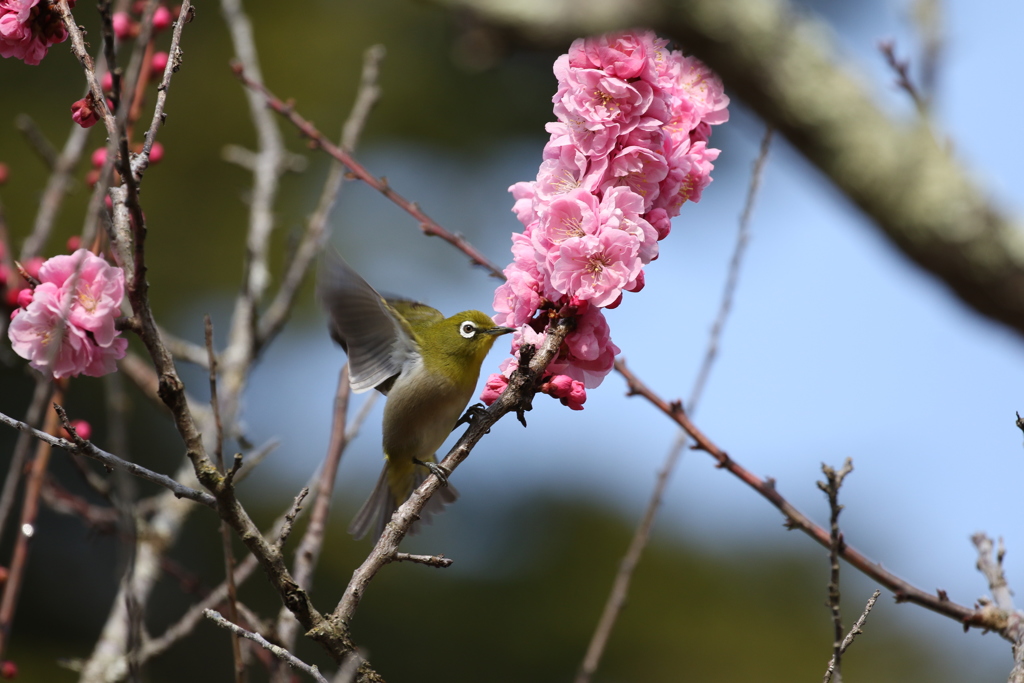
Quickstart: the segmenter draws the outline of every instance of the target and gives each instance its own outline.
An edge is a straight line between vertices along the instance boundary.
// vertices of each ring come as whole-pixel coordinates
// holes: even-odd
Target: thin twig
[[[24,464],[33,441],[30,433],[22,432],[18,437],[0,498],[0,539],[7,526],[7,520],[15,502],[18,486],[21,481]],[[25,423],[29,425],[39,425],[44,417],[44,409],[48,406],[53,390],[53,383],[41,375],[37,375],[34,394],[26,413]]]
[[[822,469],[827,481],[817,483],[819,489],[827,494],[830,512],[830,542],[829,546],[830,568],[830,578],[828,584],[828,602],[833,622],[834,632],[833,655],[826,677],[826,683],[833,677],[837,683],[842,683],[841,666],[841,658],[843,650],[844,631],[841,613],[840,570],[839,558],[844,542],[839,526],[838,519],[843,507],[838,501],[839,492],[844,479],[853,469],[852,459],[847,458],[843,466],[838,472],[832,467],[822,464]]]
[[[328,683],[327,679],[322,676],[316,666],[304,663],[287,650],[271,643],[257,633],[251,632],[226,619],[216,611],[208,609],[204,611],[204,615],[218,625],[237,635],[253,641],[293,667],[307,673],[320,683]]]
[[[856,636],[863,632],[863,627],[870,612],[880,594],[880,590],[876,589],[867,602],[865,608],[860,616],[842,642],[840,646],[837,654],[841,655],[849,648]],[[835,653],[828,666],[822,683],[828,683],[832,679],[833,671],[838,669],[838,659]]]
[[[250,89],[261,94],[269,107],[290,121],[303,134],[332,157],[346,166],[355,176],[386,197],[415,218],[424,234],[442,238],[467,255],[473,263],[486,269],[493,277],[504,279],[502,272],[462,236],[447,231],[421,210],[417,204],[406,199],[392,189],[385,178],[378,178],[370,173],[346,151],[329,140],[311,123],[295,112],[292,105],[284,103],[275,96],[255,77],[245,68],[236,65],[235,75]]]
[[[1008,683],[1024,683],[1024,612],[1016,609],[1013,600],[1013,594],[1008,585],[1003,568],[1003,561],[1005,554],[1005,548],[1001,538],[994,560],[993,556],[993,542],[982,532],[973,535],[971,539],[978,552],[977,568],[986,577],[992,596],[992,600],[985,599],[979,600],[982,611],[986,612],[1004,626],[999,632],[1013,642],[1014,665],[1008,679]]]
[[[437,556],[412,554],[401,552],[396,552],[390,560],[392,562],[410,562],[438,568],[447,568],[452,565],[453,560],[442,555],[435,555]]]
[[[300,587],[307,591],[311,590],[314,572],[321,552],[340,460],[348,442],[346,430],[350,391],[348,367],[346,363],[339,372],[336,394],[334,402],[334,413],[330,440],[316,487],[316,498],[313,504],[309,522],[295,553],[293,577]],[[276,630],[277,640],[283,647],[290,649],[294,646],[298,630],[298,623],[288,609],[283,607],[278,616]]]
[[[628,395],[642,396],[685,430],[696,443],[695,448],[706,452],[715,459],[719,467],[726,470],[748,485],[784,514],[787,528],[800,530],[827,549],[830,544],[830,534],[798,510],[776,490],[774,478],[762,479],[740,465],[694,425],[678,401],[669,403],[656,394],[629,370],[622,360],[617,360],[614,367],[626,380],[629,386]],[[944,593],[938,595],[927,593],[888,571],[848,544],[843,544],[840,556],[857,569],[892,591],[899,602],[910,602],[957,620],[966,628],[973,627],[996,631],[1005,638],[1010,639],[1004,631],[1005,625],[988,612],[969,608],[951,601]]]
[[[159,485],[171,491],[176,497],[189,499],[216,510],[216,500],[209,494],[184,486],[169,476],[156,473],[136,464],[122,459],[99,448],[90,442],[82,440],[80,444],[61,438],[53,436],[43,431],[37,430],[25,423],[0,413],[0,422],[16,429],[30,434],[41,441],[64,450],[74,455],[82,455],[93,459],[110,468],[119,468],[133,475]]]
[[[878,46],[885,59],[887,64],[893,71],[897,77],[896,84],[910,96],[919,114],[925,116],[928,112],[928,103],[914,84],[909,73],[909,60],[899,60],[895,54],[895,42],[890,40],[880,42]]]
[[[688,440],[686,433],[682,431],[668,453],[660,470],[643,516],[635,531],[625,555],[619,565],[618,571],[582,663],[575,679],[576,683],[588,683],[597,669],[615,624],[625,605],[635,569],[649,540],[654,521],[663,499],[668,483]],[[695,411],[717,355],[721,336],[730,313],[749,236],[749,224],[772,138],[772,127],[766,129],[753,167],[745,204],[739,220],[738,232],[718,313],[711,330],[703,361],[691,391],[689,405],[691,412]]]
[[[224,389],[223,406],[224,417],[229,433],[233,433],[238,411],[238,403],[247,381],[249,371],[258,351],[255,334],[258,326],[258,307],[270,282],[268,260],[270,236],[274,226],[274,206],[281,176],[286,167],[286,151],[276,120],[256,93],[245,90],[251,119],[256,130],[258,152],[255,165],[241,289],[234,308],[226,348],[221,360],[223,366],[222,385]],[[236,57],[249,73],[260,74],[260,69],[251,22],[244,11],[241,0],[220,0],[221,12],[227,25]]]
[[[316,256],[321,250],[326,239],[326,226],[344,179],[344,166],[336,160],[331,164],[315,213],[310,217],[294,256],[289,264],[283,281],[277,293],[260,320],[256,343],[261,347],[269,343],[285,324],[293,307],[300,288]],[[367,117],[379,98],[380,90],[378,83],[379,67],[385,53],[383,46],[375,45],[365,51],[361,81],[354,105],[343,127],[341,147],[350,152],[354,151]]]
[[[216,431],[214,452],[217,466],[222,474],[226,472],[223,455],[223,427],[220,414],[217,387],[217,363],[214,349],[212,320],[208,314],[204,318],[204,326],[206,349],[208,357],[211,408],[213,413]],[[229,618],[234,622],[238,621],[238,606],[237,592],[234,580],[234,569],[235,563],[232,547],[231,531],[226,521],[221,519],[220,526],[228,598],[227,607]],[[242,655],[238,634],[231,633],[231,642],[236,683],[245,683],[245,666]]]
[[[0,601],[0,658],[1,660],[10,642],[12,624],[28,562],[31,540],[35,534],[40,495],[45,478],[52,449],[48,444],[41,442],[37,444],[36,453],[26,482],[25,493],[22,503],[19,533],[15,539],[13,555],[9,565],[9,570]],[[58,428],[58,420],[55,412],[47,411],[44,426],[45,432],[54,433]],[[54,394],[54,398],[60,399],[63,390],[56,388]]]

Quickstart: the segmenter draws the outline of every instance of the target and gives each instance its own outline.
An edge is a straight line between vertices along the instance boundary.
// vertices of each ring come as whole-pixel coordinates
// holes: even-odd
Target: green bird
[[[387,397],[383,419],[383,449],[386,463],[374,490],[355,517],[347,530],[359,540],[372,529],[376,541],[395,511],[432,471],[447,485],[445,470],[436,464],[436,452],[454,428],[474,392],[482,363],[497,337],[515,330],[497,325],[482,311],[468,310],[446,318],[436,309],[412,300],[381,296],[337,254],[325,256],[318,275],[318,296],[328,313],[331,337],[347,352],[351,390],[358,394],[375,388]],[[440,488],[421,513],[423,523],[458,497],[454,487]]]

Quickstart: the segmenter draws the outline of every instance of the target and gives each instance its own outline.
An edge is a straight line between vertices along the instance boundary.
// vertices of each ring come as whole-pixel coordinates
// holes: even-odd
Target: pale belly
[[[390,460],[429,459],[447,438],[472,395],[474,386],[470,386],[466,389],[458,389],[427,377],[420,362],[406,368],[390,390],[384,411],[383,428],[383,447]]]

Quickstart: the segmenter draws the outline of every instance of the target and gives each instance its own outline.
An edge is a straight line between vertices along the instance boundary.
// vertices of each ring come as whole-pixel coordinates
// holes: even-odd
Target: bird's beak
[[[483,333],[495,336],[499,336],[510,333],[515,332],[517,328],[503,327],[497,326],[492,328],[482,331]]]

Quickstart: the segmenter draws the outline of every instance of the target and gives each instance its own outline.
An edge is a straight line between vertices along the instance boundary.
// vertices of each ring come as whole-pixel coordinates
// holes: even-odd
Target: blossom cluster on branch
[[[575,314],[577,327],[568,337],[540,388],[574,409],[582,409],[587,388],[597,387],[612,368],[617,351],[601,308],[617,308],[625,292],[638,292],[644,287],[644,266],[658,257],[659,242],[669,234],[672,220],[686,201],[699,201],[720,150],[707,147],[712,125],[728,121],[728,100],[719,79],[698,60],[667,48],[667,42],[649,31],[631,31],[575,41],[553,65],[559,88],[553,98],[556,121],[546,124],[550,136],[536,180],[513,184],[514,211],[525,229],[512,235],[513,262],[503,271],[507,279],[495,292],[496,323],[519,328],[512,341],[514,355],[523,344],[540,345],[550,316]],[[501,373],[491,374],[481,399],[489,405],[503,392],[519,360],[514,356],[501,363]]]
[[[65,41],[68,35],[57,12],[49,0],[0,0],[0,57],[19,59],[30,65],[38,65],[46,54],[50,46]],[[73,8],[76,0],[69,0],[68,5]]]
[[[33,278],[33,286],[19,290],[17,304],[8,331],[13,350],[20,356],[30,361],[32,367],[57,379],[82,374],[98,377],[116,370],[116,361],[126,356],[127,343],[115,326],[124,294],[124,274],[121,268],[109,265],[105,260],[85,249],[79,249],[72,254],[55,256],[42,263]]]

